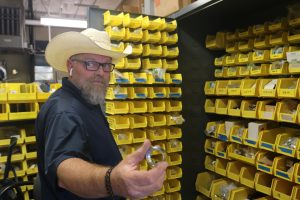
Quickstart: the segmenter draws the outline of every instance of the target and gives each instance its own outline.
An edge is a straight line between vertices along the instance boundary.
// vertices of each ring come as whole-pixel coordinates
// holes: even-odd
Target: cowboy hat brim
[[[57,36],[51,40],[48,45],[45,52],[46,61],[55,69],[63,72],[67,72],[67,66],[66,68],[67,60],[72,56],[78,54],[85,53],[96,54],[111,57],[112,59],[112,63],[116,64],[121,58],[125,57],[130,54],[130,50],[125,49],[123,53],[118,52],[108,49],[106,49],[97,44],[89,38],[79,32],[67,32]]]

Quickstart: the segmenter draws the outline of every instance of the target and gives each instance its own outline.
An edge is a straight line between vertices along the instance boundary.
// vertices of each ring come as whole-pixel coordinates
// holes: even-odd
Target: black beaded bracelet
[[[116,199],[114,198],[114,194],[112,189],[110,177],[112,171],[114,167],[110,167],[106,172],[105,177],[105,185],[107,193],[108,193],[112,200]]]

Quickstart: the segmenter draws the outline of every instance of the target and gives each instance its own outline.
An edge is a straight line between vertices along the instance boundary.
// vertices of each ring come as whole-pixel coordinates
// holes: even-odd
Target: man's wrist
[[[114,193],[112,188],[111,179],[111,174],[114,167],[109,167],[106,172],[105,175],[105,187],[108,194],[113,200],[114,198]]]

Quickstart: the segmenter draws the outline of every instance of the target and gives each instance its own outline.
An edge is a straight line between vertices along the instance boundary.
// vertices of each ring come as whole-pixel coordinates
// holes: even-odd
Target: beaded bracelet
[[[110,167],[106,172],[105,177],[105,185],[107,193],[108,193],[112,200],[116,199],[114,198],[114,194],[112,189],[110,177],[112,171],[114,167]]]

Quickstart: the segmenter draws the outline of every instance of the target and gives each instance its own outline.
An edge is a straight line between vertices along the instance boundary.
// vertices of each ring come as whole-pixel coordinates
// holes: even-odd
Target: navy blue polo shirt
[[[100,105],[93,105],[89,104],[82,98],[80,90],[71,83],[67,78],[63,78],[62,87],[55,92],[51,96],[42,107],[36,121],[36,130],[38,150],[38,165],[41,182],[42,196],[42,200],[81,200],[86,199],[78,196],[58,186],[57,173],[56,175],[57,168],[62,161],[69,158],[80,158],[86,161],[106,166],[115,166],[121,161],[122,157],[110,131],[107,121],[101,110]],[[109,198],[100,198],[103,199],[111,199]]]

